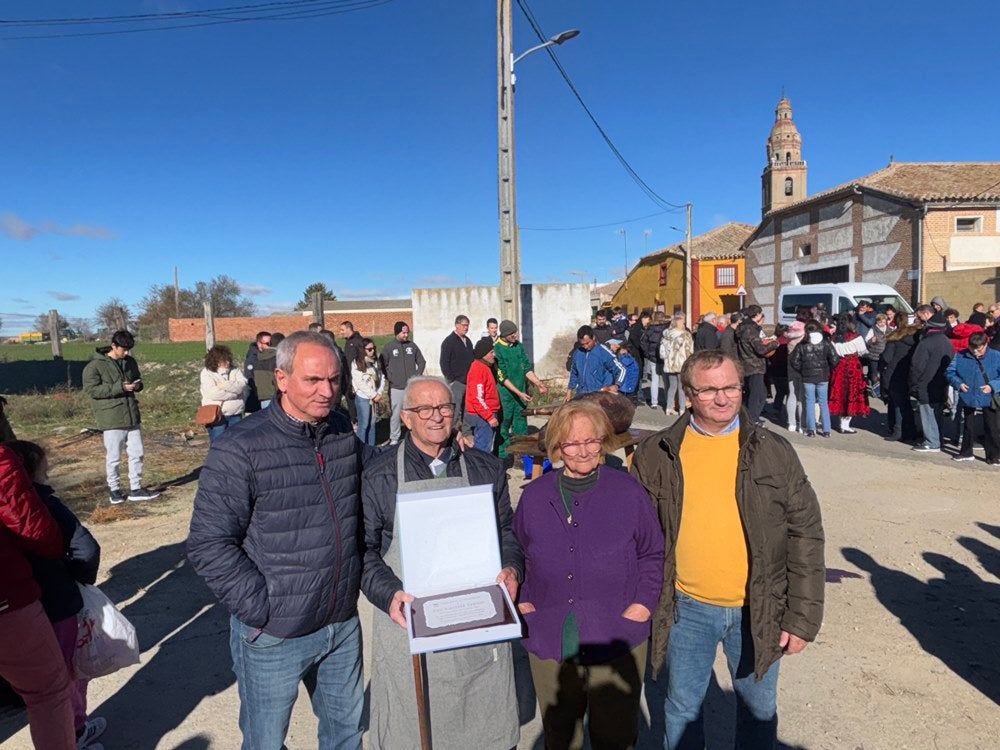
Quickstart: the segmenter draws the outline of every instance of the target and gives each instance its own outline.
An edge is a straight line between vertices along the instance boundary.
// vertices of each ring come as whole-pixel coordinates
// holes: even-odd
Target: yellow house
[[[692,276],[692,322],[707,311],[727,312],[740,308],[736,291],[745,281],[744,255],[740,248],[754,230],[754,226],[732,222],[691,238]],[[630,272],[612,301],[612,306],[621,306],[631,312],[646,310],[660,310],[670,314],[683,311],[685,295],[684,263],[685,243],[681,242],[655,252],[640,259]]]

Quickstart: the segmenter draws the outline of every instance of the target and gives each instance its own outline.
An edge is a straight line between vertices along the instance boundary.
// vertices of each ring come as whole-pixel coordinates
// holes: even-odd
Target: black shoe
[[[154,492],[144,487],[139,487],[141,488],[130,490],[127,500],[134,502],[149,500],[155,499],[160,496],[160,492]]]
[[[828,438],[831,436],[831,432],[825,431],[827,432],[820,432],[819,434],[821,437]]]
[[[109,493],[109,500],[112,505],[116,505],[125,502],[125,497],[120,490],[111,490]]]
[[[808,430],[804,433],[806,437],[814,437],[816,436],[816,432],[812,430]]]

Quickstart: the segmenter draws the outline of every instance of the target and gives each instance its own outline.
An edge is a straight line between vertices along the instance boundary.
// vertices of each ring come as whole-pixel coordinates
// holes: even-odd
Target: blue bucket
[[[524,462],[525,479],[531,479],[534,465],[534,460],[532,456],[526,456],[522,457]],[[552,465],[549,459],[543,459],[542,470],[543,474],[552,470]]]

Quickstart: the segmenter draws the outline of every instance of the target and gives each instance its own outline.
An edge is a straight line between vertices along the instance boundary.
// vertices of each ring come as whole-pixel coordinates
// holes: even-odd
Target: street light
[[[498,82],[498,207],[500,230],[500,285],[502,318],[520,323],[520,253],[516,214],[516,187],[514,145],[514,72],[514,65],[528,55],[541,49],[561,44],[579,35],[581,31],[574,29],[564,31],[514,57],[513,53],[511,0],[497,0],[497,60]]]

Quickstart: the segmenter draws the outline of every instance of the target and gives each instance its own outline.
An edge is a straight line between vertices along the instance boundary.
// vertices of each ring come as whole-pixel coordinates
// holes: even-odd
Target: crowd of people
[[[647,663],[666,680],[666,749],[704,746],[701,712],[718,644],[726,651],[737,697],[739,746],[771,749],[776,746],[778,668],[782,656],[800,653],[818,632],[824,602],[823,534],[818,501],[791,446],[782,438],[766,438],[744,407],[742,362],[716,349],[695,352],[680,365],[679,392],[689,408],[682,417],[638,446],[631,475],[603,463],[613,437],[607,415],[596,403],[573,398],[556,409],[545,432],[546,451],[561,467],[528,484],[513,513],[504,462],[461,437],[454,382],[417,373],[403,387],[399,416],[406,429],[395,446],[374,447],[363,441],[340,403],[342,358],[330,339],[318,332],[296,332],[276,347],[275,395],[269,407],[245,418],[211,444],[199,481],[187,544],[188,559],[231,614],[229,643],[241,701],[239,720],[245,748],[281,748],[301,681],[306,682],[319,723],[319,748],[359,748],[366,728],[370,748],[420,748],[419,711],[406,630],[415,593],[404,589],[396,502],[409,493],[474,486],[491,488],[500,562],[494,582],[505,589],[521,616],[547,748],[582,748],[585,732],[594,747],[628,748],[637,742],[640,692]],[[519,690],[509,644],[489,643],[427,654],[423,684],[434,748],[514,748],[520,739]],[[500,381],[490,369],[527,376],[529,363],[510,364],[517,327],[501,320],[495,342],[476,342],[464,389],[474,400]],[[365,685],[357,604],[362,592],[374,606],[369,719],[364,721]],[[588,388],[596,370],[618,376],[593,357],[597,329],[588,325],[577,340],[578,388]],[[750,481],[750,477],[781,475],[789,480],[780,487]]]
[[[633,314],[623,335],[642,359],[649,397],[643,401],[653,408],[665,408],[667,415],[683,411],[686,405],[677,396],[676,375],[691,352],[719,349],[741,362],[748,414],[761,427],[769,398],[774,421],[786,425],[789,431],[829,438],[834,430],[846,435],[857,433],[851,420],[870,414],[870,398],[880,398],[887,405],[886,439],[912,443],[915,453],[935,453],[949,439],[957,446],[954,461],[974,461],[973,449],[978,430],[975,418],[981,415],[985,463],[1000,466],[1000,368],[1000,304],[976,304],[967,320],[939,296],[917,307],[912,322],[889,305],[877,311],[864,300],[853,311],[831,315],[821,307],[798,307],[793,323],[775,325],[771,334],[766,334],[763,310],[755,304],[727,315],[710,312],[701,317],[693,333],[686,329],[683,315],[676,315],[669,322],[663,312]]]

